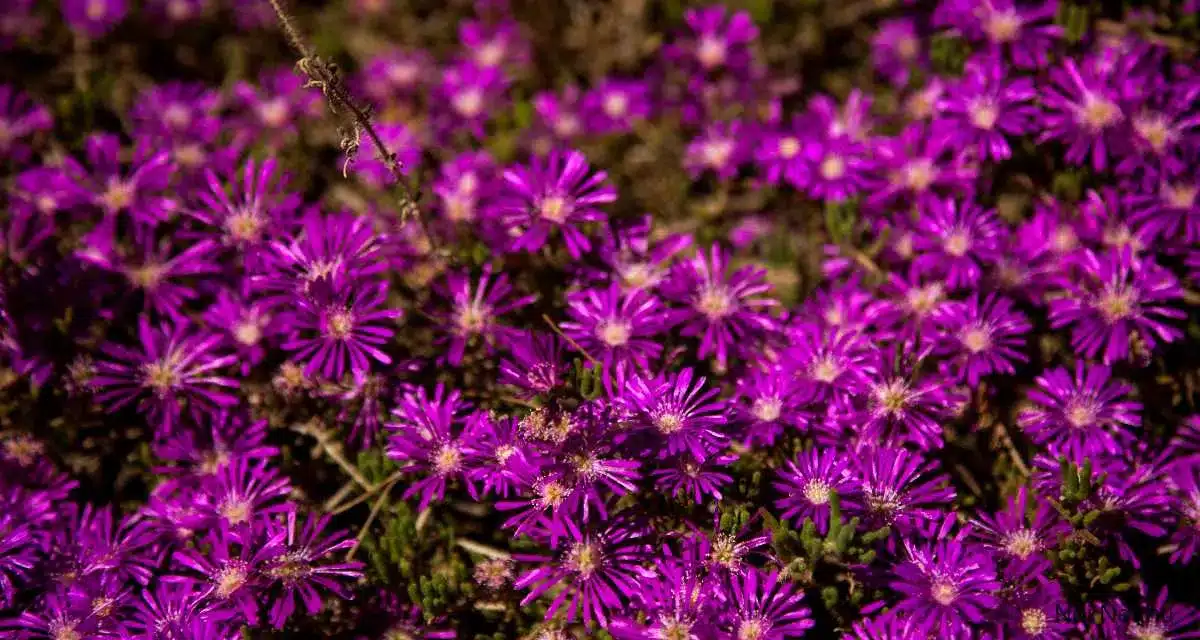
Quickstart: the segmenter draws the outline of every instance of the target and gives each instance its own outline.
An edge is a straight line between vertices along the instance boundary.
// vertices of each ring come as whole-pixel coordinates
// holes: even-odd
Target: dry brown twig
[[[346,162],[343,166],[343,176],[347,175],[349,168],[359,149],[364,135],[368,138],[392,176],[399,195],[400,218],[403,225],[412,218],[417,220],[422,232],[436,251],[436,241],[420,212],[415,194],[407,187],[398,156],[388,149],[372,123],[371,106],[360,104],[351,96],[342,79],[337,65],[318,56],[299,33],[292,18],[283,5],[283,0],[269,0],[278,18],[280,25],[293,49],[301,56],[296,65],[297,70],[308,78],[305,88],[316,88],[321,91],[332,113],[342,119],[343,123],[339,128],[340,138],[339,146],[346,156]]]

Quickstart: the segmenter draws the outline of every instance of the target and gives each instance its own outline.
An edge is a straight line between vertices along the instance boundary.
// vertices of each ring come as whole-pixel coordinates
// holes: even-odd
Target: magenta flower
[[[929,199],[916,223],[914,249],[918,254],[912,263],[917,269],[944,279],[950,287],[971,287],[982,278],[983,266],[997,256],[1003,229],[994,212],[986,210],[971,202],[957,202],[951,199]]]
[[[562,346],[554,334],[531,331],[513,333],[507,342],[509,356],[500,363],[500,382],[520,389],[523,396],[528,397],[546,394],[566,383],[568,365],[562,355]]]
[[[790,126],[776,130],[768,130],[758,137],[758,141],[754,153],[754,158],[768,182],[775,184],[784,181],[795,189],[803,188],[810,180],[812,168],[805,150],[813,141],[807,120],[802,116],[794,116]]]
[[[1062,367],[1051,370],[1036,378],[1038,388],[1028,393],[1033,406],[1020,412],[1018,423],[1036,444],[1049,447],[1052,453],[1065,452],[1073,459],[1088,459],[1100,454],[1117,455],[1126,450],[1133,444],[1134,438],[1128,429],[1141,426],[1141,403],[1125,399],[1134,390],[1131,386],[1111,378],[1110,368],[1100,365],[1089,365],[1077,360],[1074,374]]]
[[[584,351],[599,359],[608,369],[631,364],[642,370],[648,370],[652,359],[657,359],[663,348],[656,337],[668,328],[666,314],[657,298],[641,290],[623,293],[615,283],[604,290],[588,289],[568,295],[567,311],[571,319],[560,326]]]
[[[508,82],[503,73],[495,67],[482,67],[471,61],[462,61],[443,69],[437,93],[441,106],[435,113],[442,114],[441,128],[449,132],[463,130],[478,138],[484,137],[486,123],[505,96]]]
[[[22,92],[8,85],[0,85],[0,158],[17,163],[23,163],[29,158],[31,151],[27,140],[39,132],[48,130],[54,125],[49,109],[34,102]]]
[[[585,94],[579,104],[584,126],[588,132],[598,134],[627,132],[632,129],[634,123],[644,119],[649,115],[650,105],[646,83],[636,80],[612,78],[605,78]]]
[[[579,226],[584,223],[605,221],[605,214],[596,206],[616,201],[616,192],[608,182],[604,170],[589,174],[590,168],[584,155],[578,151],[560,152],[555,151],[545,160],[535,158],[531,165],[515,167],[503,172],[504,186],[496,206],[496,213],[513,236],[512,250],[536,251],[544,246],[552,230],[560,231],[571,256],[577,259],[591,247],[591,242]]]
[[[444,283],[438,283],[436,288],[441,296],[451,301],[452,305],[449,309],[436,311],[431,314],[435,319],[441,322],[438,340],[439,344],[449,344],[446,360],[454,366],[461,364],[467,344],[478,339],[490,350],[498,340],[506,338],[514,331],[499,324],[498,317],[530,305],[537,297],[533,295],[513,296],[514,291],[507,274],[502,273],[493,278],[493,269],[490,263],[485,265],[477,283],[473,283],[469,273],[456,271],[447,275]]]
[[[902,534],[911,534],[924,522],[941,517],[943,505],[954,499],[954,489],[948,485],[948,476],[937,471],[936,462],[899,448],[876,448],[866,450],[851,458],[861,489],[861,508],[853,511],[861,511],[868,521],[876,526],[887,525]]]
[[[198,195],[200,206],[189,209],[188,214],[209,228],[205,231],[217,236],[223,244],[252,255],[263,248],[269,238],[281,236],[292,228],[295,215],[300,203],[299,197],[287,190],[289,176],[281,171],[273,158],[268,158],[258,166],[253,159],[247,159],[241,170],[220,176],[212,171],[205,171],[206,190],[200,191]]]
[[[1027,318],[1014,308],[1011,300],[993,294],[981,300],[977,294],[965,302],[952,302],[942,307],[932,319],[939,332],[934,352],[947,358],[944,364],[954,371],[955,378],[974,388],[983,377],[994,373],[1015,374],[1015,363],[1025,363],[1029,359],[1022,351],[1025,345],[1025,335],[1033,328]]]
[[[422,149],[418,138],[403,123],[377,123],[375,129],[388,152],[394,154],[402,174],[409,177],[416,170],[421,161]],[[396,179],[391,172],[377,147],[370,141],[364,140],[357,156],[352,159],[343,154],[341,161],[342,168],[352,174],[369,187],[378,190],[384,190],[394,183]]]
[[[297,513],[288,511],[284,526],[286,532],[280,553],[265,564],[263,571],[266,576],[278,582],[283,592],[275,597],[268,614],[268,621],[278,629],[282,627],[295,611],[298,601],[308,615],[316,615],[324,603],[318,587],[343,600],[352,599],[352,595],[344,583],[362,578],[361,562],[329,562],[328,558],[334,553],[351,546],[355,543],[342,532],[329,536],[322,535],[329,522],[329,516],[308,516],[301,529],[297,527]]]
[[[294,507],[284,500],[292,490],[287,477],[281,477],[277,470],[268,466],[266,460],[253,461],[247,458],[236,458],[216,470],[214,474],[205,478],[203,490],[211,500],[206,506],[210,516],[221,527],[236,532],[250,527],[264,516],[291,511]]]
[[[769,573],[757,568],[752,568],[730,578],[730,589],[734,606],[734,612],[729,630],[736,638],[759,638],[763,640],[782,640],[801,637],[815,624],[810,615],[812,611],[801,604],[805,593],[790,581],[781,581],[779,572],[774,571]]]
[[[133,221],[151,226],[167,219],[174,214],[178,205],[176,201],[163,195],[170,183],[174,168],[165,152],[152,150],[152,145],[145,141],[135,144],[129,169],[122,168],[121,147],[118,137],[107,134],[92,134],[85,142],[86,168],[71,157],[64,160],[64,170],[81,188],[87,191],[93,204],[110,217],[126,212]]]
[[[301,299],[295,312],[289,315],[287,324],[292,328],[291,335],[281,346],[299,360],[308,360],[304,370],[307,376],[321,375],[328,379],[337,380],[348,370],[356,380],[361,381],[370,369],[372,360],[385,365],[393,362],[384,349],[394,332],[392,326],[402,314],[402,310],[386,308],[388,289],[386,281],[372,285],[365,285],[342,292],[333,292],[310,299]]]
[[[688,9],[684,17],[689,30],[677,38],[667,50],[667,55],[684,65],[688,69],[704,75],[725,69],[737,74],[744,73],[753,61],[751,45],[758,37],[758,32],[748,12],[740,11],[729,14],[724,6],[717,5],[709,7]]]
[[[185,322],[153,328],[148,318],[143,315],[139,318],[138,335],[141,345],[137,349],[109,342],[101,349],[105,358],[95,363],[96,374],[91,383],[97,388],[97,400],[114,410],[136,401],[163,422],[166,432],[179,416],[184,403],[194,410],[228,406],[236,403],[236,398],[228,389],[237,389],[237,381],[216,374],[216,371],[234,363],[235,355],[219,356],[212,351],[221,340],[221,335],[193,329]]]
[[[666,453],[690,452],[700,460],[707,456],[709,446],[724,442],[727,436],[722,430],[726,420],[724,403],[717,399],[717,389],[705,389],[705,377],[695,375],[691,369],[686,368],[673,375],[650,378],[635,376],[628,381],[625,392],[629,403],[636,412],[638,424],[651,433],[656,433],[666,442]]]
[[[395,420],[386,425],[391,433],[387,453],[392,459],[410,462],[409,470],[428,472],[426,477],[411,484],[405,492],[404,498],[420,495],[419,511],[425,509],[431,501],[444,498],[448,481],[456,479],[464,481],[469,492],[473,497],[477,495],[474,484],[467,481],[468,460],[473,454],[467,437],[463,433],[464,414],[470,407],[456,390],[447,391],[440,383],[431,396],[422,388],[404,395],[393,412]]]
[[[1059,140],[1067,146],[1065,157],[1070,163],[1083,164],[1090,155],[1094,169],[1101,171],[1107,167],[1109,154],[1119,142],[1120,126],[1125,120],[1125,115],[1118,101],[1119,97],[1110,80],[1098,71],[1095,64],[1084,64],[1082,70],[1073,59],[1066,58],[1060,66],[1050,70],[1050,86],[1042,87],[1042,102],[1047,110],[1041,121],[1043,126],[1038,141]]]
[[[719,367],[724,367],[732,350],[740,346],[745,346],[776,328],[776,322],[768,311],[779,304],[773,298],[765,297],[772,287],[766,282],[766,270],[748,264],[730,272],[727,253],[714,243],[706,254],[702,251],[689,260],[677,263],[672,270],[669,278],[661,287],[664,297],[684,307],[668,312],[668,323],[680,325],[680,334],[687,337],[700,337],[700,345],[696,355],[700,358],[715,356]]]
[[[944,100],[942,118],[953,142],[961,146],[974,146],[979,159],[996,161],[1008,159],[1012,153],[1009,138],[1018,137],[1031,132],[1039,112],[1031,103],[1037,94],[1032,80],[1024,77],[1011,78],[1005,71],[1004,65],[994,57],[974,58],[967,66],[961,80],[952,86]]]
[[[599,529],[581,529],[568,523],[568,534],[556,547],[556,557],[520,554],[513,557],[517,562],[538,562],[542,564],[521,574],[514,583],[514,588],[530,591],[521,602],[524,607],[555,587],[563,588],[549,606],[546,615],[549,620],[562,606],[567,606],[566,619],[571,622],[581,616],[590,628],[594,622],[606,627],[611,610],[620,610],[639,589],[638,566],[648,558],[651,550],[645,540],[644,527],[618,516]]]
[[[684,158],[684,167],[694,179],[708,171],[723,179],[729,179],[736,175],[740,166],[747,158],[747,152],[750,146],[747,142],[748,134],[747,127],[740,121],[735,120],[728,122],[717,122],[709,124],[702,133],[688,144]]]
[[[1083,251],[1072,263],[1077,266],[1075,277],[1066,283],[1066,295],[1049,301],[1049,318],[1053,328],[1072,327],[1071,345],[1086,357],[1101,356],[1105,364],[1130,359],[1131,354],[1139,356],[1153,352],[1160,341],[1169,343],[1183,336],[1182,332],[1167,322],[1185,318],[1185,312],[1167,305],[1181,297],[1180,287],[1173,275],[1149,258],[1136,258],[1129,247],[1099,255],[1089,250]]]
[[[832,448],[821,450],[812,448],[798,454],[795,460],[789,460],[777,475],[778,480],[773,485],[782,497],[775,501],[775,506],[781,510],[781,517],[792,520],[797,527],[803,526],[804,521],[811,519],[820,534],[827,532],[830,520],[830,501],[835,492],[842,506],[853,508],[858,490],[858,481],[853,475],[848,457],[843,453]]]
[[[891,587],[903,595],[894,611],[901,618],[906,620],[905,626],[918,638],[930,634],[942,637],[960,637],[986,622],[988,612],[1000,604],[994,594],[1001,588],[991,557],[976,546],[965,541],[970,529],[962,529],[950,538],[948,534],[956,519],[951,515],[946,517],[935,542],[921,543],[907,539],[903,541],[906,559],[894,568]]]
[[[126,0],[61,0],[63,17],[71,28],[92,39],[99,39],[106,35],[126,17],[128,10]]]

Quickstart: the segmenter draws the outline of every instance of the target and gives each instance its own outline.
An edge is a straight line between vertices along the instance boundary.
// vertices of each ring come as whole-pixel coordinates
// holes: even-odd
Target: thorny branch
[[[343,167],[343,176],[347,175],[350,165],[356,156],[364,133],[369,139],[392,176],[399,194],[400,217],[401,225],[414,218],[418,221],[422,231],[432,246],[437,249],[436,242],[419,210],[416,197],[408,187],[397,155],[389,150],[373,125],[370,105],[361,105],[351,96],[342,79],[337,65],[318,56],[301,36],[292,19],[283,5],[283,0],[269,0],[271,5],[290,44],[301,56],[295,66],[308,80],[304,87],[319,89],[324,96],[331,112],[343,119],[344,123],[339,129],[340,137],[339,146],[346,156],[346,161]]]

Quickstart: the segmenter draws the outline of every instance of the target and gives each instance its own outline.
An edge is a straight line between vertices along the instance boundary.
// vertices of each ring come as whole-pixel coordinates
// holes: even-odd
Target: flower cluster
[[[192,80],[128,81],[85,66],[86,53],[121,41],[126,23],[216,26],[230,10],[240,38],[259,39],[276,18],[264,2],[64,0],[56,7],[17,2],[0,21],[0,49],[26,50],[45,32],[77,41],[75,89],[0,87],[0,632],[17,638],[182,640],[282,633],[305,637],[773,640],[793,638],[1200,638],[1200,609],[1179,600],[1200,550],[1200,416],[1195,410],[1197,286],[1200,282],[1200,83],[1194,37],[1137,35],[1066,1],[944,0],[866,21],[870,55],[826,92],[803,86],[779,51],[807,41],[756,11],[693,6],[650,36],[636,6],[591,26],[629,33],[602,64],[555,87],[574,33],[547,56],[533,48],[534,17],[503,1],[479,0],[442,45],[421,49],[346,47],[356,58],[344,82],[306,81],[287,66],[231,70],[222,89]],[[388,8],[383,0],[357,0],[335,18],[345,29]],[[88,73],[135,97],[92,103]],[[1187,17],[1162,10],[1135,18],[1148,29]],[[96,128],[77,132],[79,109]]]

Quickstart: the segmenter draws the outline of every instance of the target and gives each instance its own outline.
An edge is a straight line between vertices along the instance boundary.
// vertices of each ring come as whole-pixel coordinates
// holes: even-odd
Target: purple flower
[[[1024,77],[1009,78],[1001,61],[990,57],[974,58],[967,66],[962,79],[952,86],[943,103],[942,120],[954,143],[961,146],[974,146],[979,159],[998,161],[1008,159],[1012,152],[1007,138],[1020,136],[1030,132],[1039,113],[1031,103],[1036,94],[1032,80]]]
[[[746,571],[731,577],[729,587],[732,597],[734,609],[728,631],[738,638],[756,638],[764,640],[781,640],[800,637],[815,624],[810,615],[812,611],[802,605],[804,592],[789,581],[780,581],[780,575],[776,570],[768,573],[754,567]]]
[[[871,174],[876,168],[873,151],[868,145],[847,137],[831,137],[813,143],[804,149],[810,168],[807,174],[807,180],[802,187],[810,198],[835,202],[846,201],[872,186]]]
[[[1128,428],[1141,426],[1141,403],[1124,399],[1134,390],[1131,386],[1112,379],[1110,368],[1100,365],[1090,365],[1078,360],[1073,376],[1067,368],[1058,367],[1036,378],[1038,388],[1028,393],[1033,406],[1019,412],[1018,423],[1036,444],[1049,447],[1052,452],[1066,452],[1074,459],[1085,459],[1099,454],[1118,455],[1132,445],[1134,439]]]
[[[152,589],[146,589],[141,592],[141,599],[135,605],[129,624],[132,631],[131,640],[199,640],[204,637],[216,640],[232,640],[232,634],[241,635],[236,630],[221,627],[217,621],[209,619],[201,601],[205,594],[203,586],[198,583],[161,581]]]
[[[582,349],[596,357],[609,369],[631,364],[642,370],[649,370],[652,361],[657,359],[663,348],[656,337],[668,327],[665,314],[657,298],[641,290],[624,293],[616,283],[603,290],[589,289],[567,295],[567,309],[572,321],[562,323],[562,328]]]
[[[1021,350],[1025,345],[1025,336],[1033,327],[1024,315],[1014,309],[1011,300],[993,294],[981,300],[977,294],[965,302],[953,302],[943,306],[932,319],[940,334],[935,352],[948,358],[943,364],[953,370],[957,379],[974,388],[984,376],[995,373],[1015,374],[1015,363],[1025,363],[1029,359]]]
[[[427,80],[434,64],[425,51],[393,49],[372,56],[367,60],[358,76],[358,84],[366,96],[378,106],[385,107],[398,100],[412,98]]]
[[[190,428],[182,429],[153,445],[154,454],[167,461],[183,463],[183,468],[156,469],[158,473],[169,474],[176,471],[181,471],[203,481],[223,470],[234,462],[242,463],[266,460],[278,454],[279,450],[275,447],[264,444],[267,436],[267,420],[251,421],[234,412],[221,412]],[[278,475],[268,468],[266,475],[271,476]]]
[[[574,85],[569,85],[557,93],[552,91],[543,91],[535,94],[532,103],[538,122],[539,129],[548,131],[546,145],[552,145],[553,141],[570,142],[579,136],[584,130],[582,112],[582,97],[579,88]]]
[[[6,608],[10,607],[16,594],[30,578],[32,570],[39,559],[39,547],[35,532],[24,519],[23,514],[7,512],[0,514],[0,606]]]
[[[85,153],[88,169],[70,157],[64,159],[65,172],[82,188],[87,191],[93,204],[110,217],[126,211],[134,222],[152,225],[167,219],[176,211],[177,202],[161,195],[169,185],[174,169],[165,151],[152,151],[153,147],[144,140],[136,144],[128,172],[124,170],[120,159],[121,147],[117,137],[109,134],[92,134],[85,142]]]
[[[327,296],[331,288],[343,293],[355,287],[371,288],[378,284],[369,277],[386,270],[387,265],[382,259],[382,246],[369,218],[348,213],[325,215],[316,210],[311,210],[304,216],[298,237],[288,241],[281,239],[270,241],[269,250],[251,281],[255,289],[267,294],[262,301],[274,307],[292,307],[298,298],[313,300],[314,289],[319,289]]]
[[[969,192],[978,171],[968,164],[967,157],[961,153],[961,144],[945,131],[922,123],[914,123],[905,128],[897,137],[883,140],[875,147],[876,165],[887,181],[875,187],[865,202],[872,207],[887,210],[904,203],[924,202],[940,193]]]
[[[705,377],[694,375],[692,369],[685,368],[674,374],[649,378],[635,376],[628,381],[625,391],[629,404],[636,410],[638,421],[643,428],[658,434],[665,440],[667,453],[688,451],[701,460],[708,455],[708,447],[723,442],[727,436],[721,429],[725,422],[725,405],[717,399],[718,389],[704,389]]]
[[[670,263],[678,254],[691,246],[692,239],[689,234],[673,233],[652,242],[652,221],[650,216],[643,216],[627,226],[619,227],[612,225],[602,239],[598,254],[606,267],[597,277],[603,280],[616,280],[624,291],[639,289],[653,291],[666,279]]]
[[[264,566],[282,552],[285,532],[279,532],[264,540],[244,539],[222,527],[213,530],[204,540],[207,553],[202,553],[199,547],[191,547],[178,551],[172,557],[175,563],[200,575],[169,575],[162,579],[167,582],[199,585],[203,588],[202,597],[206,604],[205,611],[219,620],[243,620],[252,625],[258,622],[259,599],[267,581],[263,573]]]
[[[788,348],[784,353],[783,360],[796,378],[812,387],[815,399],[840,409],[849,407],[852,399],[858,396],[867,389],[869,377],[877,371],[877,363],[866,337],[862,333],[835,328],[824,327],[819,324],[807,321],[801,321],[787,329]]]
[[[922,44],[916,30],[915,21],[907,18],[897,18],[882,21],[872,40],[871,57],[874,69],[894,86],[901,87],[907,85],[912,67],[923,62]]]
[[[955,492],[948,484],[948,476],[937,472],[936,462],[899,448],[876,448],[863,451],[852,459],[861,488],[861,512],[874,524],[891,526],[902,534],[913,532],[921,522],[940,518],[946,505],[954,499]]]
[[[353,597],[342,581],[351,581],[362,577],[361,562],[328,562],[327,558],[335,552],[351,547],[355,543],[342,532],[327,537],[322,534],[329,521],[329,516],[308,516],[301,529],[297,527],[297,515],[293,510],[286,514],[285,529],[281,552],[267,562],[263,569],[266,576],[277,581],[283,592],[275,598],[268,615],[269,623],[280,629],[294,612],[298,600],[308,615],[315,615],[321,610],[323,602],[317,586],[341,599],[347,600]]]
[[[667,55],[702,74],[710,73],[724,69],[737,73],[745,72],[753,61],[753,54],[750,45],[758,38],[758,31],[748,13],[740,10],[729,15],[725,6],[716,5],[711,7],[688,9],[684,17],[690,31],[676,39],[668,49]]]
[[[1172,564],[1188,565],[1200,550],[1200,463],[1200,458],[1194,454],[1189,458],[1184,458],[1177,464],[1171,466],[1170,479],[1175,488],[1171,510],[1177,516],[1177,528],[1171,532],[1170,541],[1172,547],[1169,559]]]
[[[243,376],[247,375],[251,369],[261,363],[266,356],[265,341],[279,332],[281,328],[278,322],[263,302],[249,301],[244,290],[240,295],[228,289],[220,289],[217,293],[216,299],[204,314],[204,320],[207,326],[224,334],[226,347],[234,350],[241,365],[240,371]]]
[[[103,37],[125,18],[128,11],[128,7],[125,0],[61,0],[63,17],[71,28],[92,39],[98,39]]]
[[[395,156],[401,173],[406,176],[412,175],[420,163],[422,151],[419,141],[404,123],[377,123],[374,127],[386,149]],[[352,158],[343,154],[341,164],[344,170],[353,174],[371,189],[384,190],[396,180],[380,152],[372,141],[363,141],[363,152]]]
[[[1063,34],[1063,28],[1053,23],[1058,6],[1057,0],[1034,0],[1034,2],[1018,4],[1018,0],[953,0],[942,4],[940,19],[954,27],[969,40],[984,44],[981,55],[999,59],[1006,53],[1015,65],[1023,68],[1044,67],[1048,64],[1050,51]]]
[[[1114,601],[1104,617],[1103,626],[1105,637],[1126,640],[1138,640],[1155,637],[1184,639],[1200,637],[1200,610],[1188,604],[1169,601],[1167,588],[1163,587],[1155,597],[1146,592],[1136,608],[1131,609],[1119,601]]]
[[[655,488],[667,495],[682,497],[690,496],[697,505],[703,504],[706,497],[718,501],[722,499],[722,488],[733,481],[733,477],[721,471],[738,460],[736,455],[715,453],[699,457],[687,452],[683,452],[651,471]]]
[[[493,269],[490,263],[484,265],[478,283],[473,283],[469,273],[457,271],[447,275],[445,283],[437,285],[436,289],[441,296],[452,301],[452,307],[448,310],[435,311],[432,316],[441,323],[442,330],[438,340],[439,344],[450,343],[445,359],[452,365],[460,365],[467,343],[478,338],[490,349],[495,342],[508,336],[513,331],[500,325],[497,320],[498,316],[523,308],[535,300],[536,296],[531,295],[516,297],[511,296],[514,291],[507,274],[501,273],[493,279]]]
[[[294,508],[283,499],[291,492],[291,486],[286,477],[281,477],[276,469],[269,467],[266,460],[253,461],[247,458],[235,458],[228,463],[218,468],[214,474],[205,479],[204,490],[211,500],[207,506],[211,516],[222,527],[236,532],[249,527],[263,516],[290,511]]]
[[[459,223],[473,223],[482,216],[481,200],[489,195],[494,188],[495,160],[485,151],[473,151],[460,154],[440,166],[438,178],[432,189],[439,201],[441,215],[449,221]]]
[[[753,445],[771,445],[787,429],[801,429],[806,426],[811,417],[803,408],[812,400],[810,386],[804,384],[790,371],[783,367],[756,368],[738,380],[735,410],[738,417],[745,425],[746,443]]]
[[[1047,502],[1034,499],[1035,507],[1030,510],[1028,490],[1023,486],[1018,489],[1015,497],[1010,497],[1004,509],[993,514],[982,514],[975,519],[972,535],[1009,562],[1004,574],[1010,578],[1031,566],[1041,570],[1045,561],[1045,553],[1057,547],[1061,537],[1070,533],[1070,527]]]
[[[562,606],[567,606],[566,618],[571,623],[581,615],[589,628],[595,621],[606,627],[611,610],[620,609],[639,588],[637,567],[649,557],[650,547],[644,541],[644,527],[620,517],[611,520],[602,529],[579,528],[567,521],[567,534],[557,546],[555,558],[522,554],[513,557],[517,562],[539,562],[543,564],[521,574],[514,583],[515,588],[530,591],[520,604],[526,606],[551,589],[562,587],[547,610],[546,619],[551,619]]]
[[[306,360],[305,374],[310,376],[319,375],[336,381],[348,370],[356,380],[361,381],[370,369],[372,360],[386,365],[393,361],[383,349],[395,332],[391,326],[402,313],[400,309],[386,309],[388,288],[386,281],[372,285],[366,285],[339,293],[335,292],[312,299],[301,299],[295,312],[289,315],[287,324],[292,327],[292,333],[282,346],[297,359]]]
[[[1042,103],[1048,111],[1041,119],[1042,129],[1038,142],[1058,140],[1067,145],[1065,157],[1070,163],[1083,164],[1090,154],[1093,167],[1100,172],[1106,168],[1110,151],[1119,144],[1120,126],[1124,121],[1125,115],[1118,101],[1119,96],[1109,80],[1098,71],[1095,64],[1084,64],[1082,70],[1073,59],[1066,58],[1060,66],[1050,70],[1050,85],[1042,88]]]
[[[1155,189],[1136,191],[1125,197],[1130,210],[1129,222],[1137,226],[1139,237],[1143,235],[1166,242],[1181,242],[1194,246],[1200,242],[1200,171],[1193,170],[1169,180],[1165,180]]]
[[[754,154],[754,158],[769,183],[778,184],[782,179],[794,188],[801,188],[809,182],[812,169],[805,150],[812,141],[807,120],[802,116],[795,116],[789,127],[776,130],[770,130],[759,136]]]
[[[435,113],[443,114],[442,127],[447,131],[453,131],[461,128],[477,138],[484,138],[486,122],[506,93],[508,82],[503,73],[495,67],[481,67],[470,61],[463,61],[443,69],[437,95],[442,105]]]
[[[431,501],[444,498],[448,480],[456,479],[467,480],[468,459],[472,454],[469,438],[464,437],[463,415],[470,407],[456,390],[448,391],[439,383],[431,398],[423,388],[405,394],[393,411],[395,420],[386,425],[391,434],[387,451],[389,458],[409,462],[408,471],[424,471],[430,475],[411,484],[404,494],[405,499],[420,494],[419,510],[425,509]],[[467,489],[472,496],[477,495],[474,485],[466,481]]]
[[[894,609],[895,614],[906,620],[905,628],[919,638],[930,634],[940,637],[959,637],[966,635],[986,622],[991,611],[1000,604],[994,593],[1000,589],[991,557],[977,547],[965,541],[970,529],[964,529],[949,537],[949,531],[956,518],[951,514],[945,518],[935,541],[923,543],[904,539],[906,559],[894,568],[891,587],[903,596]]]
[[[253,159],[248,159],[240,171],[221,176],[211,171],[205,171],[207,189],[198,192],[200,206],[189,209],[188,213],[211,230],[226,245],[248,253],[260,250],[269,238],[278,236],[290,230],[300,201],[299,197],[287,191],[288,175],[279,170],[274,158],[268,158],[258,166]]]
[[[273,148],[278,148],[298,135],[297,125],[307,119],[321,113],[322,101],[319,93],[304,87],[305,79],[289,68],[268,70],[260,74],[258,86],[241,81],[233,88],[233,95],[245,113],[239,134],[252,140],[261,140]]]
[[[521,33],[521,25],[513,19],[503,19],[496,22],[469,20],[461,22],[458,29],[460,44],[469,52],[472,59],[477,65],[484,68],[520,65],[528,62],[530,55],[528,42]]]
[[[577,151],[562,153],[554,151],[546,161],[535,159],[532,165],[516,167],[504,172],[505,189],[496,205],[496,212],[514,237],[512,250],[536,251],[544,245],[552,230],[560,229],[569,252],[576,260],[591,247],[590,239],[576,226],[582,223],[603,221],[606,215],[595,206],[616,201],[616,192],[607,182],[607,173],[599,171],[589,176],[589,166],[583,154]]]
[[[916,223],[914,249],[918,254],[912,264],[919,270],[945,279],[951,288],[974,286],[982,277],[983,265],[995,259],[999,251],[1003,228],[993,212],[982,208],[970,201],[960,203],[950,199],[929,199]]]
[[[747,141],[749,133],[741,121],[734,120],[729,122],[718,122],[710,123],[701,134],[688,144],[684,158],[684,167],[695,180],[706,171],[710,171],[722,179],[728,179],[735,176],[741,164],[746,160],[747,152],[750,147]]]
[[[937,449],[943,445],[943,422],[952,417],[956,404],[964,399],[950,389],[949,381],[939,376],[927,376],[914,380],[910,375],[887,374],[872,378],[867,389],[867,402],[861,416],[857,418],[862,439],[894,446],[911,443],[923,450]]]
[[[225,389],[237,389],[236,380],[216,375],[215,371],[234,363],[236,356],[215,356],[213,349],[223,338],[218,334],[195,330],[185,322],[153,328],[148,318],[144,315],[139,318],[138,333],[141,348],[133,348],[109,342],[101,349],[106,359],[96,362],[96,377],[91,381],[98,391],[96,398],[112,411],[135,401],[164,421],[166,431],[179,415],[184,402],[193,410],[233,405],[237,398]]]
[[[553,334],[533,331],[515,332],[506,342],[510,357],[500,363],[500,383],[520,388],[523,396],[528,397],[546,394],[565,383],[568,367],[562,356],[562,346]]]
[[[1129,246],[1119,250],[1098,255],[1090,250],[1082,251],[1072,263],[1077,269],[1076,276],[1066,283],[1065,295],[1051,299],[1049,303],[1049,319],[1053,328],[1072,327],[1072,347],[1090,359],[1102,353],[1104,364],[1130,359],[1132,348],[1135,355],[1151,353],[1160,341],[1169,343],[1184,336],[1180,330],[1169,325],[1166,321],[1183,319],[1186,313],[1166,305],[1181,297],[1180,286],[1172,274],[1149,258],[1136,258]]]
[[[744,346],[775,328],[776,324],[768,311],[779,302],[764,295],[772,289],[766,281],[764,268],[747,265],[730,272],[727,253],[714,243],[707,254],[701,252],[689,260],[678,263],[673,267],[670,277],[662,286],[663,297],[686,307],[668,312],[668,323],[680,325],[680,336],[700,337],[701,343],[696,356],[700,358],[715,356],[719,367],[725,367],[731,349]]]
[[[807,520],[812,520],[819,533],[825,533],[828,529],[830,518],[830,502],[835,492],[842,505],[853,507],[858,488],[858,482],[852,474],[848,456],[833,448],[821,450],[812,448],[798,454],[795,460],[789,460],[778,473],[778,481],[772,485],[783,496],[775,502],[776,507],[782,510],[781,517],[792,520],[799,528]]]
[[[50,129],[53,125],[52,116],[47,108],[32,101],[26,94],[8,85],[0,85],[0,157],[11,162],[21,163],[27,160],[31,151],[26,140],[38,132]]]
[[[600,134],[625,132],[631,130],[634,123],[649,116],[650,106],[646,85],[643,81],[613,78],[605,78],[583,96],[580,106],[587,132]]]

